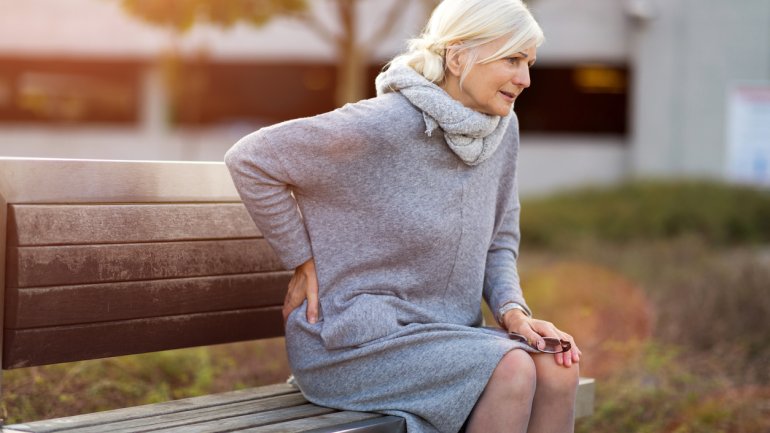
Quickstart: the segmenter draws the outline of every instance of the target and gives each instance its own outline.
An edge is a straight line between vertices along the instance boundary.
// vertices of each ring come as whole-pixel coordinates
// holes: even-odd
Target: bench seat
[[[194,433],[239,431],[267,433],[317,431],[326,427],[345,425],[356,422],[369,427],[388,426],[388,430],[359,430],[364,431],[385,431],[394,432],[403,431],[403,420],[396,417],[387,417],[372,413],[339,411],[309,403],[295,387],[285,384],[278,384],[261,387],[114,410],[7,426],[2,431],[6,433],[25,432],[62,432],[95,433],[99,432],[122,433],[145,431],[172,433]]]
[[[3,429],[3,433],[75,433],[127,433],[132,432],[194,433],[237,432],[280,433],[308,432],[319,433],[343,432],[350,433],[405,433],[405,424],[402,418],[371,413],[348,411],[339,411],[309,403],[295,387],[287,384],[276,384],[267,386],[121,409],[7,426]],[[593,407],[593,379],[581,378],[578,392],[577,417],[590,415]]]
[[[282,336],[284,332],[281,310],[291,272],[286,272],[242,205],[224,164],[30,159],[0,157],[0,324],[0,364],[3,370]],[[283,384],[83,415],[0,427],[1,432],[212,432],[235,431],[272,432],[404,432],[404,419],[371,413],[341,411],[309,404],[295,388]],[[593,409],[593,379],[581,379],[576,414],[586,417]]]

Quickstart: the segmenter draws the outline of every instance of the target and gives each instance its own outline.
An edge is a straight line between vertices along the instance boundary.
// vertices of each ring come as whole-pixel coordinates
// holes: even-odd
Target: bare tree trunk
[[[339,0],[337,4],[340,21],[342,25],[343,35],[338,41],[337,83],[335,97],[335,102],[338,107],[346,103],[359,101],[366,96],[365,88],[366,74],[366,62],[357,41],[355,0]]]
[[[355,102],[365,98],[366,94],[365,88],[367,72],[365,63],[359,50],[355,47],[350,47],[350,49],[340,53],[340,58],[337,65],[338,71],[338,82],[336,88],[335,101],[337,106],[341,106],[349,102]]]

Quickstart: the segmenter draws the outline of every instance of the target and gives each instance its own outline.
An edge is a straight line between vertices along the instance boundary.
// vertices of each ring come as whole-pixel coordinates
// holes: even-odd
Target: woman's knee
[[[513,396],[518,397],[530,398],[535,393],[537,378],[537,374],[535,365],[530,355],[526,352],[522,350],[512,350],[502,357],[495,370],[490,380],[497,384],[503,385],[506,391]]]
[[[564,395],[574,394],[577,389],[579,381],[579,364],[573,364],[569,367],[565,367],[556,363],[552,355],[535,355],[533,358],[536,369],[536,376],[537,388],[540,389]]]

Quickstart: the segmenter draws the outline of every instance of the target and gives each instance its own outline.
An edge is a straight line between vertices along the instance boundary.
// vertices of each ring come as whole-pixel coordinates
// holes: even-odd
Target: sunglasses
[[[538,348],[525,337],[523,335],[513,332],[509,332],[508,335],[512,340],[524,343],[528,345],[539,352],[552,354],[561,353],[571,350],[571,344],[569,341],[561,340],[557,338],[549,337],[541,337],[545,342],[545,346],[542,350]]]

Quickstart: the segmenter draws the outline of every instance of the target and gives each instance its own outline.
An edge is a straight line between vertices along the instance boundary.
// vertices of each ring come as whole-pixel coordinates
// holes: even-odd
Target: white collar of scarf
[[[437,85],[428,80],[407,65],[391,65],[389,69],[379,74],[375,82],[378,95],[393,92],[399,92],[422,111],[426,127],[426,133],[429,137],[438,126],[443,130],[445,139],[449,147],[465,163],[472,166],[480,164],[492,155],[502,140],[510,121],[512,113],[504,117],[487,115],[466,107],[461,103],[453,98]]]

